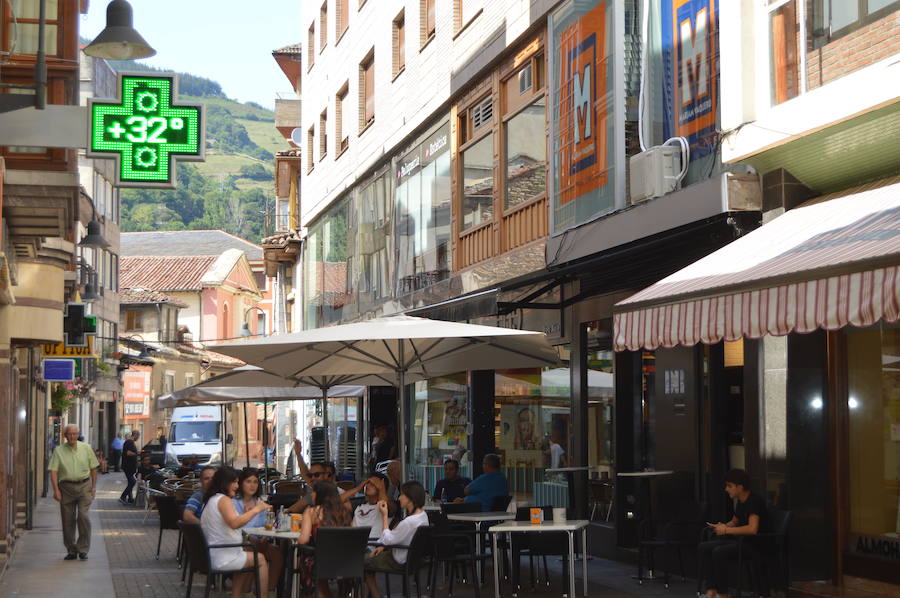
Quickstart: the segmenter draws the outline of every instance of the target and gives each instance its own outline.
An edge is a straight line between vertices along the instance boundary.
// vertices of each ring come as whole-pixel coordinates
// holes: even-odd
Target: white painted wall
[[[194,341],[200,341],[200,322],[202,312],[200,294],[196,292],[186,292],[182,293],[174,292],[169,292],[168,295],[189,306],[179,310],[178,321],[179,326],[186,325],[193,336]]]
[[[301,20],[303,63],[301,126],[305,141],[308,128],[315,125],[315,169],[307,175],[307,157],[304,153],[301,171],[301,225],[306,226],[366,171],[390,153],[416,129],[438,115],[438,109],[451,98],[451,77],[472,59],[487,40],[502,36],[507,46],[516,41],[534,20],[543,19],[534,6],[542,3],[526,0],[465,0],[465,14],[478,14],[454,39],[453,2],[436,0],[436,37],[420,52],[420,0],[370,0],[357,12],[357,0],[350,0],[349,29],[335,46],[335,0],[328,0],[328,43],[322,52],[319,46],[319,24],[320,2],[303,2]],[[359,64],[373,47],[375,55],[375,121],[360,137],[358,129]],[[349,112],[344,119],[345,131],[349,132],[349,150],[335,160],[335,94],[348,82]],[[392,81],[392,25],[401,10],[405,10],[406,38],[406,70]],[[328,108],[328,150],[324,160],[319,160],[319,116]],[[314,21],[316,26],[315,60],[312,69],[308,71],[308,29]]]

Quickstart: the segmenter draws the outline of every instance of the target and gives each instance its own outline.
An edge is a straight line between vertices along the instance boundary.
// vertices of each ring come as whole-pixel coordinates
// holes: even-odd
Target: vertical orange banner
[[[558,162],[560,187],[559,192],[559,203],[564,204],[607,184],[607,152],[606,59],[605,19],[606,3],[601,2],[560,34],[559,53],[559,149]]]

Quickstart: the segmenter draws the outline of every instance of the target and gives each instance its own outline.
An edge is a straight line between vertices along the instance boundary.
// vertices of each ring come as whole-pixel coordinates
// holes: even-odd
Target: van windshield
[[[172,426],[171,440],[175,442],[194,442],[215,441],[219,440],[219,436],[220,422],[174,422]]]

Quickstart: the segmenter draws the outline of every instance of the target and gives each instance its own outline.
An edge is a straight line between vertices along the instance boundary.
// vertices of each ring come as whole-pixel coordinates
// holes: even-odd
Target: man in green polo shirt
[[[86,559],[90,546],[91,526],[88,514],[89,507],[96,494],[97,470],[99,463],[90,445],[77,440],[80,433],[77,425],[69,424],[64,429],[65,442],[55,449],[48,466],[55,499],[60,503],[64,543],[67,550],[65,560]],[[76,526],[78,534],[76,541]]]

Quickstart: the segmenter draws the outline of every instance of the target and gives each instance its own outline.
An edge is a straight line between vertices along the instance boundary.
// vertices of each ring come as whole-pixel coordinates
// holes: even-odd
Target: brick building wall
[[[815,89],[838,78],[887,58],[900,52],[900,10],[891,14],[827,44],[818,49],[807,51],[807,89]]]

